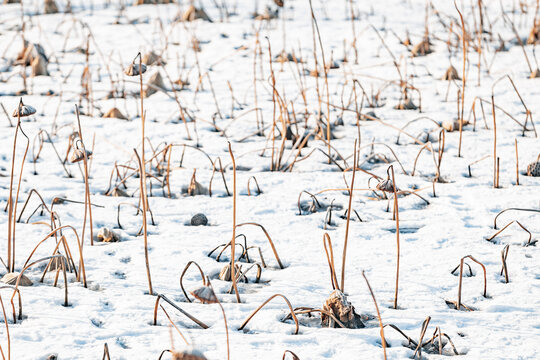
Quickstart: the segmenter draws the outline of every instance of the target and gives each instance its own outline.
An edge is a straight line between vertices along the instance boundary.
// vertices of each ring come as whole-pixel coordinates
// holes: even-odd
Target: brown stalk
[[[328,149],[329,160],[328,162],[330,165],[331,152],[331,148],[330,144],[331,140],[331,131],[330,110],[330,106],[328,78],[328,73],[329,69],[327,68],[325,59],[324,50],[319,29],[317,21],[314,12],[312,4],[312,0],[309,0],[312,22],[316,30],[317,35],[319,44],[321,49],[321,54],[322,58],[324,75],[326,91],[327,103],[327,119],[326,134]],[[320,94],[319,97],[319,115],[322,120],[321,105]],[[316,52],[315,55],[315,71],[318,72],[316,57]],[[317,82],[317,89],[318,87],[318,80]]]
[[[80,274],[83,278],[83,285],[86,289],[87,285],[83,254],[83,245],[79,237],[77,232],[73,226],[69,225],[65,225],[54,229],[43,238],[34,248],[31,252],[24,264],[23,267],[25,267],[31,259],[33,255],[42,243],[57,233],[64,229],[68,229],[72,230],[76,237],[79,251],[79,270],[77,278],[77,281],[80,281]],[[57,243],[53,252],[54,254],[57,250],[61,242],[63,244],[67,255],[72,258],[70,249],[63,235]]]
[[[496,129],[496,120],[495,107],[494,96],[492,92],[491,100],[492,98],[492,102],[493,124],[494,126],[493,131],[494,135],[493,146],[493,158],[494,162],[493,167],[493,187],[498,189],[498,185],[496,181],[497,171],[497,159],[496,152],[497,148],[496,146],[497,142]]]
[[[295,323],[295,330],[294,334],[297,335],[299,331],[299,322],[289,301],[286,297],[280,294],[274,294],[254,310],[251,314],[242,324],[238,330],[243,330],[244,328],[251,319],[268,303],[273,299],[276,297],[281,297],[286,303],[286,304],[290,310],[290,314],[292,317]]]
[[[509,277],[508,273],[507,262],[506,262],[510,245],[506,245],[501,252],[502,266],[501,270],[500,275],[502,275],[504,271],[505,281],[507,283],[509,283]]]
[[[421,355],[422,347],[422,341],[426,331],[427,331],[428,326],[431,319],[431,318],[429,315],[424,321],[421,330],[421,332],[418,345],[413,355],[413,359],[417,358],[416,357],[417,352],[418,354],[419,359],[422,359],[422,353]]]
[[[106,342],[104,345],[104,351],[102,360],[110,360],[110,356],[108,346]]]
[[[518,150],[517,137],[515,140],[515,147],[516,165],[516,185],[519,185],[519,165]]]
[[[372,289],[366,276],[364,271],[362,271],[362,276],[363,276],[365,280],[369,290],[375,306],[379,323],[380,329],[381,342],[383,350],[384,358],[385,360],[387,359],[386,350],[386,342],[384,334],[384,327],[382,321],[382,319],[376,299]]]
[[[292,360],[300,360],[298,356],[293,352],[289,350],[285,350],[284,354],[283,355],[282,360],[286,360],[285,359],[288,352],[292,357]]]
[[[251,179],[253,179],[255,183],[257,190],[257,194],[255,195],[260,195],[262,192],[259,186],[257,179],[256,180],[255,176],[251,176],[248,180],[247,187],[248,196],[251,196],[250,183]]]
[[[18,314],[17,316],[14,308],[12,313],[13,319],[13,321],[15,324],[17,319],[22,320],[22,299],[20,291],[20,289],[16,289],[17,295],[18,293],[18,300],[19,302],[18,311],[19,309]],[[5,286],[0,286],[0,289],[7,289],[14,290],[15,288],[13,286],[7,285],[3,285]],[[7,321],[4,322],[7,324]]]
[[[29,139],[22,129],[21,125],[20,108],[22,105],[22,98],[20,101],[19,109],[17,112],[18,119],[14,137],[13,146],[12,162],[11,167],[9,196],[8,203],[9,203],[8,210],[8,244],[7,251],[8,249],[7,263],[9,272],[13,272],[15,267],[15,244],[16,222],[16,211],[22,178],[23,169],[26,157],[29,147]],[[13,204],[13,186],[15,163],[17,136],[19,129],[25,137],[27,141],[25,152],[22,159],[21,166],[15,200]]]
[[[147,224],[147,214],[146,216],[147,208],[147,201],[145,183],[144,184],[145,178],[144,174],[145,170],[142,161],[138,154],[135,148],[134,151],[138,161],[140,174],[140,198],[142,203],[143,213],[142,212],[143,218],[144,240],[145,260],[148,282],[149,290],[149,294],[153,296],[153,293],[149,263],[148,242],[147,233],[148,235]],[[142,103],[142,96],[141,101]]]
[[[456,308],[457,306],[457,310],[461,310],[461,298],[463,267],[464,259],[468,258],[480,265],[482,267],[484,274],[484,281],[483,296],[487,298],[487,280],[486,269],[484,265],[480,262],[470,255],[467,255],[462,258],[460,262],[459,287],[458,285],[458,298]]]
[[[529,234],[529,237],[527,242],[526,245],[530,245],[532,240],[532,236],[531,232],[524,227],[519,221],[515,220],[513,220],[507,224],[497,232],[489,238],[486,240],[491,241],[497,236],[501,233],[512,224],[515,222],[516,223],[525,231]]]
[[[396,192],[397,188],[393,166],[394,165],[390,165],[389,170],[391,169],[394,198],[394,207],[395,213],[396,229],[397,251],[397,256],[396,277],[395,294],[393,308],[397,310],[398,292],[399,275],[400,253],[400,249],[399,226],[399,210],[397,193]]]
[[[540,213],[540,210],[536,209],[515,208],[514,208],[508,208],[501,211],[495,216],[494,221],[494,229],[497,229],[497,220],[500,215],[507,211],[516,211],[535,212]]]
[[[235,270],[235,254],[236,226],[237,228],[236,221],[236,199],[237,195],[236,178],[236,164],[232,149],[230,142],[228,144],[229,152],[231,157],[233,169],[233,225],[231,245],[231,278],[236,296],[237,303],[241,302],[239,293],[236,282]]]
[[[203,283],[204,287],[206,284],[207,286],[206,277],[201,267],[194,261],[189,261],[182,272],[179,280],[181,289],[187,301],[191,303],[192,302],[184,288],[183,283],[183,278],[185,274],[189,268],[192,264],[196,266],[198,269],[200,273]]]
[[[67,259],[62,255],[58,254],[58,255],[49,256],[35,261],[29,264],[24,266],[17,278],[15,286],[14,291],[11,298],[11,302],[13,310],[14,311],[15,306],[13,301],[19,285],[21,277],[27,269],[36,264],[44,261],[57,258],[61,259],[63,275],[64,275],[64,285],[65,289],[64,298],[64,306],[68,307],[68,285],[66,271]]]
[[[10,360],[11,350],[11,344],[9,331],[9,327],[5,309],[1,295],[0,296],[0,305],[2,306],[2,310],[6,329],[6,333],[8,346],[8,360]],[[6,358],[3,351],[1,344],[0,346],[0,352],[2,356],[3,360],[7,359]]]
[[[345,278],[345,274],[346,256],[348,240],[350,219],[352,203],[353,194],[355,177],[356,171],[356,166],[354,166],[353,171],[350,189],[349,192],[349,199],[347,217],[345,235],[344,246],[342,258],[341,281],[340,291],[344,292]],[[357,140],[355,140],[354,147],[354,157],[353,164],[357,164],[357,150],[356,152],[357,144]]]
[[[124,205],[128,205],[137,209],[137,214],[139,211],[143,214],[143,210],[138,206],[134,204],[126,202],[122,202],[117,205],[117,222],[118,228],[123,229],[124,229],[120,222],[120,210],[123,204]],[[152,225],[155,225],[155,223],[151,209],[148,209],[148,213],[150,213],[151,221]],[[139,231],[137,232],[137,236],[138,236],[143,233],[144,227],[142,224],[141,227]]]
[[[45,203],[42,197],[36,189],[31,189],[24,204],[20,214],[16,221],[19,222],[20,222],[23,214],[33,194],[36,194],[38,197],[41,203],[41,205],[46,211],[50,213],[50,211],[46,204]]]
[[[164,313],[171,324],[180,335],[186,344],[187,345],[189,345],[189,343],[185,337],[176,325],[172,320],[167,312],[164,307],[160,304],[160,307]]]
[[[162,300],[166,302],[174,308],[194,322],[202,328],[204,329],[208,329],[208,326],[204,323],[191,315],[182,309],[177,305],[166,297],[166,296],[162,294],[158,294],[156,298],[156,303],[155,303],[153,315],[154,315],[153,320],[153,326],[157,325],[157,320],[158,308],[160,300]]]
[[[336,274],[334,262],[333,248],[332,244],[331,239],[328,233],[323,234],[323,243],[330,271],[331,283],[333,290],[337,290],[336,289],[340,290]]]
[[[238,227],[249,225],[256,226],[260,228],[262,230],[266,237],[271,247],[277,262],[280,268],[280,269],[284,269],[284,267],[281,261],[274,244],[270,236],[265,228],[261,225],[257,223],[251,222],[245,222],[247,223],[242,223],[235,226]]]
[[[78,107],[75,106],[78,124],[80,142],[83,148],[82,151],[84,156],[83,160],[84,170],[85,192],[85,210],[84,214],[82,235],[81,237],[84,245],[84,235],[86,224],[86,219],[87,211],[89,216],[90,236],[90,242],[93,246],[93,224],[91,206],[91,202],[89,186],[88,158],[86,148],[84,144],[80,119]]]
[[[454,4],[456,9],[459,14],[461,22],[462,34],[463,59],[462,83],[461,100],[461,112],[458,116],[459,127],[459,131],[460,137],[459,135],[458,157],[461,157],[462,132],[463,122],[464,100],[465,96],[466,84],[466,73],[467,51],[467,39],[464,20],[462,14],[457,5],[456,0],[454,0]],[[481,34],[478,35],[481,36]]]

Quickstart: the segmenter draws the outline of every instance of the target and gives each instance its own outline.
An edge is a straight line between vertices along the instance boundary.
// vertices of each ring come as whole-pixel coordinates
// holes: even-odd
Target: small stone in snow
[[[191,225],[194,226],[201,226],[199,225],[205,226],[208,224],[208,220],[206,216],[204,214],[200,213],[198,213],[191,218]]]

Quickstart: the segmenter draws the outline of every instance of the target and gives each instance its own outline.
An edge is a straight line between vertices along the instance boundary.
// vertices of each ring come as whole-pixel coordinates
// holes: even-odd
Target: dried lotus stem
[[[330,271],[331,282],[333,290],[340,290],[339,285],[336,274],[334,262],[333,248],[332,244],[331,239],[328,233],[323,234],[323,243]]]
[[[460,272],[459,279],[458,294],[458,298],[456,308],[457,306],[457,310],[460,310],[462,304],[461,303],[461,298],[463,267],[464,259],[469,258],[473,261],[480,265],[482,267],[484,274],[484,281],[483,296],[487,298],[487,280],[486,269],[484,265],[480,262],[470,255],[467,255],[462,258],[460,262]]]
[[[428,327],[431,318],[429,315],[424,321],[422,325],[419,341],[418,346],[417,346],[413,355],[413,359],[417,358],[416,357],[417,352],[418,354],[418,358],[422,360],[422,342]]]
[[[464,104],[465,99],[466,81],[466,67],[468,51],[468,46],[467,35],[464,21],[463,16],[457,5],[456,1],[454,0],[454,4],[457,11],[459,15],[461,23],[462,36],[463,60],[462,82],[461,101],[461,111],[458,115],[459,127],[459,136],[458,157],[461,157],[462,133]]]
[[[248,180],[247,187],[248,196],[251,196],[250,183],[251,179],[253,179],[255,183],[257,190],[257,195],[260,195],[262,192],[259,186],[257,179],[256,180],[255,176],[251,176]]]
[[[14,290],[11,299],[12,308],[14,309],[14,304],[13,300],[14,298],[20,283],[20,281],[25,271],[29,268],[38,263],[52,259],[58,258],[61,259],[62,269],[64,277],[64,286],[65,290],[64,295],[64,306],[68,306],[68,284],[66,272],[66,268],[67,262],[66,258],[62,255],[58,254],[58,255],[49,256],[35,261],[29,264],[24,266],[17,278]]]
[[[120,210],[122,205],[128,205],[133,207],[137,209],[137,212],[141,212],[142,214],[143,210],[140,207],[134,204],[126,202],[122,202],[117,205],[117,224],[119,229],[124,229],[120,222]],[[150,214],[151,219],[151,223],[154,227],[155,223],[153,216],[153,212],[149,208],[148,211]],[[143,233],[143,225],[141,225],[141,229],[138,231],[137,236]]]
[[[8,347],[8,360],[10,360],[11,348],[11,344],[9,331],[9,327],[5,309],[1,295],[0,296],[0,305],[2,306],[2,310],[5,324],[6,328],[6,332]],[[6,359],[2,348],[0,344],[0,352],[4,360]]]
[[[85,266],[84,265],[83,250],[82,252],[83,247],[81,241],[77,232],[73,226],[69,225],[65,225],[54,229],[43,238],[34,248],[26,260],[23,266],[24,267],[28,264],[31,259],[33,255],[37,250],[39,246],[58,232],[60,232],[64,229],[70,229],[74,234],[76,238],[79,251],[79,270],[77,278],[77,281],[80,281],[80,275],[82,275],[83,286],[86,288],[87,287]],[[67,242],[64,237],[61,237],[60,241],[57,243],[53,253],[57,250],[60,243],[63,243],[67,253],[69,257],[73,258],[72,257]]]
[[[198,269],[200,273],[202,279],[203,285],[206,285],[206,277],[201,267],[194,261],[189,261],[182,272],[179,280],[181,289],[187,301],[191,303],[192,301],[189,297],[184,288],[183,283],[183,278],[185,274],[191,265],[195,265]]]
[[[41,204],[46,211],[50,213],[50,211],[46,204],[45,203],[42,197],[36,189],[31,189],[24,204],[22,208],[18,218],[17,217],[17,222],[20,222],[23,214],[33,194],[35,194],[39,199],[41,203]]]
[[[88,211],[89,218],[90,236],[90,242],[93,246],[93,225],[91,205],[91,200],[89,186],[88,158],[91,153],[86,150],[83,139],[82,134],[82,130],[80,122],[79,110],[77,106],[75,106],[79,132],[79,137],[82,148],[82,152],[83,154],[82,158],[84,167],[85,195],[85,208],[81,238],[84,245],[84,236],[86,224],[86,216]]]
[[[189,345],[189,343],[185,337],[182,333],[174,323],[167,312],[163,306],[163,305],[160,304],[160,307],[164,313],[171,324],[179,334],[187,345]]]
[[[13,323],[16,323],[17,319],[19,320],[23,320],[22,313],[22,298],[20,293],[20,289],[15,290],[14,286],[8,285],[3,285],[5,286],[0,286],[0,289],[7,289],[14,290],[17,292],[19,304],[18,309],[18,316],[15,311],[15,308],[13,308],[13,314],[12,312],[13,319]],[[6,323],[7,325],[7,320]]]
[[[540,210],[536,209],[515,208],[514,208],[508,208],[501,211],[495,216],[494,223],[494,229],[497,229],[497,218],[505,212],[508,211],[518,211],[535,212],[540,213]]]
[[[350,189],[349,192],[349,197],[347,217],[345,234],[343,254],[342,255],[341,281],[340,289],[343,293],[345,282],[345,276],[346,256],[348,240],[350,219],[353,195],[355,176],[356,172],[357,156],[357,150],[356,152],[357,144],[357,140],[355,140],[354,146],[354,150],[353,171]]]
[[[504,226],[504,227],[486,240],[491,241],[497,236],[501,233],[512,224],[515,222],[516,223],[525,231],[529,234],[529,237],[527,242],[526,245],[530,245],[532,240],[532,236],[531,232],[524,227],[519,221],[515,220],[513,220]]]
[[[386,342],[384,334],[384,327],[382,321],[381,315],[376,301],[375,296],[367,278],[364,271],[362,271],[362,276],[364,277],[374,303],[376,309],[379,322],[380,330],[381,342],[383,350],[385,360],[387,359],[386,350]]]
[[[290,310],[290,314],[292,317],[295,323],[295,330],[294,335],[298,334],[299,330],[299,322],[289,301],[286,297],[280,294],[274,294],[253,311],[249,317],[244,321],[238,330],[243,330],[244,328],[251,319],[268,303],[273,299],[277,297],[281,297],[286,303],[286,304]]]
[[[241,302],[239,293],[236,282],[235,270],[235,254],[236,228],[237,228],[236,221],[236,199],[237,195],[236,178],[236,164],[234,156],[230,142],[228,144],[229,152],[231,157],[233,169],[233,224],[231,246],[231,271],[232,281],[235,292],[237,303]]]
[[[506,262],[510,245],[507,244],[503,249],[501,252],[502,264],[502,266],[500,274],[502,276],[504,271],[505,281],[507,283],[509,283],[509,277],[508,273],[507,262]]]
[[[177,305],[166,297],[166,296],[162,294],[158,294],[156,300],[155,307],[154,305],[154,309],[153,326],[157,325],[157,319],[158,307],[161,299],[162,300],[166,302],[174,308],[194,322],[202,328],[204,329],[208,329],[208,326],[204,323],[191,315],[182,309]]]
[[[268,242],[269,242],[277,262],[280,268],[280,269],[284,269],[284,267],[281,261],[273,242],[270,236],[265,228],[260,224],[252,222],[248,222],[246,223],[242,223],[235,226],[238,227],[245,226],[247,225],[258,226],[263,232],[267,238]]]
[[[33,107],[24,105],[21,98],[18,107],[12,115],[18,119],[14,137],[10,181],[10,186],[8,202],[8,229],[7,264],[9,272],[13,272],[15,267],[15,245],[16,223],[16,217],[18,200],[26,156],[28,152],[30,141],[22,129],[21,124],[21,117],[28,116],[33,114],[37,111]],[[17,138],[17,136],[19,129],[26,139],[26,146],[21,165],[18,182],[15,199],[13,199],[13,186],[15,166],[15,161]]]
[[[298,215],[302,215],[301,202],[301,197],[303,193],[304,193],[310,196],[311,197],[313,202],[309,209],[310,212],[312,213],[316,211],[316,209],[321,208],[321,205],[317,199],[315,195],[307,191],[304,190],[300,192],[297,203],[298,207],[299,213]]]
[[[102,360],[110,360],[110,356],[108,346],[106,342],[104,345],[104,351]]]
[[[293,360],[300,360],[300,358],[293,352],[289,350],[285,350],[284,354],[283,355],[282,360],[285,360],[287,353],[291,355],[292,359]]]
[[[146,269],[148,281],[149,290],[149,294],[152,295],[153,293],[151,278],[149,262],[148,243],[148,234],[146,213],[147,211],[147,205],[146,188],[144,183],[145,179],[144,172],[145,174],[145,168],[140,157],[139,156],[136,149],[133,150],[137,158],[139,166],[140,176],[140,199],[142,203],[143,213],[142,211],[143,218],[144,240],[145,259]]]
[[[519,165],[518,150],[517,137],[515,140],[515,147],[516,165],[516,185],[519,185]]]

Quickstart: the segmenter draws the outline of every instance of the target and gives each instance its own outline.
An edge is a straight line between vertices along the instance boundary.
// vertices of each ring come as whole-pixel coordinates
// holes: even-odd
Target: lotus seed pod
[[[451,65],[446,71],[442,78],[442,80],[447,80],[445,81],[454,80],[461,80],[455,67]]]
[[[49,76],[49,74],[47,68],[48,63],[47,60],[42,56],[40,55],[38,56],[32,60],[31,65],[32,75],[33,77],[38,76]]]
[[[187,10],[186,10],[182,16],[182,21],[188,21],[188,22],[200,19],[207,21],[212,22],[212,21],[203,9],[196,9],[194,5],[190,5]]]
[[[119,235],[113,231],[105,227],[104,227],[99,230],[99,231],[97,235],[97,239],[100,241],[105,242],[118,242],[120,239]]]
[[[29,105],[24,105],[21,98],[18,108],[14,110],[14,111],[12,115],[14,118],[21,117],[26,117],[32,115],[36,113],[36,109]]]
[[[219,279],[223,281],[232,281],[231,267],[230,264],[226,264],[228,265],[224,266],[219,275]],[[237,282],[243,281],[247,283],[247,277],[243,274],[239,279],[239,274],[240,274],[242,270],[240,266],[235,264],[235,275],[237,278]]]
[[[459,129],[460,124],[460,120],[456,120],[452,121],[448,120],[446,120],[440,125],[448,132],[458,131]],[[469,124],[467,120],[463,120],[461,121],[462,127],[463,127]]]
[[[190,345],[190,347],[181,351],[175,351],[174,350],[172,359],[175,360],[207,360],[207,359],[200,351],[193,349]]]
[[[103,115],[103,118],[115,118],[125,120],[127,120],[127,117],[124,115],[122,113],[118,108],[114,107],[107,112],[107,113]]]
[[[529,176],[536,177],[540,177],[540,161],[536,161],[538,162],[534,162],[528,165],[527,170],[527,175]]]
[[[71,162],[74,163],[78,162],[84,159],[84,154],[83,150],[77,148],[73,150],[73,153],[70,159]],[[89,158],[92,156],[92,152],[88,150],[86,150],[86,157]]]
[[[147,82],[147,85],[145,90],[144,91],[144,97],[148,97],[158,91],[158,89],[165,89],[165,85],[162,77],[159,71],[158,71],[151,76]]]
[[[2,282],[6,284],[15,286],[20,273],[12,272],[5,274],[0,280]],[[27,276],[23,274],[20,278],[19,282],[19,286],[32,286],[33,284],[32,282]]]
[[[424,39],[419,43],[415,45],[411,51],[413,57],[422,56],[428,55],[429,54],[433,52],[431,48],[431,45],[428,39]]]
[[[45,14],[51,14],[58,13],[58,8],[54,0],[45,0],[45,6],[44,10]]]
[[[147,68],[145,64],[141,64],[142,66],[138,65],[140,64],[132,63],[124,70],[124,73],[128,76],[138,76],[142,73],[143,74],[146,72]],[[140,70],[141,68],[142,70],[142,71]]]
[[[209,304],[218,303],[218,300],[212,288],[208,285],[204,285],[190,292],[195,298],[199,300],[203,303],[205,304]]]
[[[384,192],[394,192],[394,187],[393,182],[389,179],[385,179],[377,184],[376,188]],[[396,191],[399,191],[397,188]]]
[[[194,226],[205,226],[208,224],[208,220],[206,216],[202,213],[197,213],[199,214],[195,214],[191,219],[191,225]]]
[[[364,328],[365,326],[362,321],[360,315],[356,314],[354,307],[347,299],[346,295],[339,290],[335,290],[325,302],[322,309],[331,314],[342,323],[346,327],[352,329]],[[322,325],[326,327],[338,328],[341,326],[336,323],[334,319],[326,314],[322,313],[321,318]]]
[[[159,55],[152,51],[148,52],[150,53],[146,53],[142,59],[142,63],[146,64],[147,65],[152,65],[158,62],[158,61],[164,64],[164,62],[160,55]]]

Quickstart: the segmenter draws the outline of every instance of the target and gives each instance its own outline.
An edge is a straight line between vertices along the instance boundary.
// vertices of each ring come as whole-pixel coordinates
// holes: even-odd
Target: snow
[[[289,349],[303,359],[383,358],[380,333],[375,307],[361,272],[365,271],[375,294],[384,324],[394,324],[417,342],[424,319],[431,318],[424,340],[430,339],[437,326],[452,339],[462,359],[536,359],[540,354],[534,340],[540,336],[540,275],[537,246],[525,246],[529,235],[514,222],[492,242],[494,216],[505,208],[540,209],[540,180],[521,174],[516,186],[515,139],[518,143],[520,172],[538,158],[540,143],[529,120],[526,131],[501,110],[496,110],[497,154],[500,159],[500,189],[493,188],[493,157],[494,138],[491,100],[523,124],[527,114],[510,81],[502,76],[509,74],[535,121],[540,109],[538,79],[531,79],[522,51],[498,4],[486,4],[486,16],[509,50],[495,53],[499,36],[484,45],[480,86],[477,79],[477,53],[470,48],[464,113],[467,120],[475,96],[486,100],[482,109],[476,101],[476,125],[464,126],[461,154],[458,158],[459,132],[446,133],[439,183],[431,184],[437,173],[430,150],[421,151],[413,177],[412,172],[421,145],[395,130],[420,117],[404,129],[413,136],[429,130],[437,157],[439,123],[456,120],[457,89],[462,83],[439,80],[451,63],[462,77],[462,50],[446,46],[449,35],[431,9],[428,22],[434,53],[414,59],[393,33],[403,39],[408,31],[414,45],[423,38],[425,1],[354,2],[358,57],[355,63],[349,1],[312,1],[328,64],[331,59],[341,66],[328,73],[331,122],[343,117],[344,126],[333,126],[332,147],[348,161],[336,160],[342,168],[352,165],[354,141],[359,139],[351,81],[358,79],[368,94],[381,90],[381,108],[363,108],[362,112],[374,111],[381,121],[360,121],[360,168],[386,180],[389,163],[366,161],[372,150],[393,165],[398,190],[420,189],[416,195],[398,197],[401,247],[398,309],[393,309],[396,269],[396,226],[386,200],[379,200],[372,191],[378,182],[365,172],[357,170],[352,205],[362,220],[351,214],[346,265],[345,293],[358,314],[369,315],[364,329],[321,329],[319,314],[299,315],[300,333],[295,335],[293,321],[280,322],[289,310],[281,298],[272,299],[240,332],[241,323],[263,302],[276,293],[286,296],[293,307],[321,308],[333,290],[323,244],[323,233],[331,235],[338,282],[341,277],[348,191],[353,174],[328,163],[326,143],[311,138],[291,172],[270,172],[272,140],[258,135],[256,107],[269,135],[274,111],[267,37],[274,57],[284,48],[306,62],[272,63],[278,94],[293,104],[301,134],[306,110],[310,113],[308,128],[313,131],[319,106],[315,82],[321,91],[322,113],[327,114],[324,78],[298,77],[303,68],[315,70],[309,0],[285,0],[285,17],[262,23],[250,18],[257,4],[260,12],[273,1],[224,0],[233,15],[223,22],[213,0],[197,1],[214,21],[174,22],[179,5],[127,5],[120,18],[119,1],[72,1],[73,14],[42,15],[42,1],[24,1],[26,40],[42,45],[49,60],[49,76],[31,77],[27,67],[28,95],[23,96],[24,103],[35,108],[38,113],[22,120],[22,128],[30,139],[17,210],[17,217],[31,189],[36,189],[48,206],[58,196],[84,203],[83,163],[65,164],[73,177],[69,179],[46,136],[37,162],[39,130],[47,130],[61,158],[65,157],[70,135],[78,128],[74,109],[81,95],[81,80],[86,64],[84,51],[91,28],[89,66],[94,109],[83,99],[81,122],[85,147],[92,152],[89,183],[95,236],[105,226],[120,235],[121,241],[91,245],[87,225],[83,250],[88,288],[68,272],[69,307],[64,307],[64,280],[50,272],[40,284],[44,262],[24,272],[35,285],[21,288],[23,319],[13,323],[10,300],[13,290],[0,288],[8,319],[12,359],[44,359],[53,352],[60,359],[100,359],[106,342],[112,359],[157,359],[162,350],[185,345],[159,308],[157,326],[152,326],[156,297],[148,294],[143,235],[137,237],[143,218],[137,214],[139,179],[132,176],[126,181],[128,198],[104,196],[115,164],[137,168],[133,150],[142,148],[138,79],[122,73],[138,53],[163,52],[167,74],[155,64],[148,67],[143,83],[159,70],[168,90],[171,80],[189,80],[189,85],[176,96],[194,122],[188,122],[190,140],[173,91],[159,91],[144,100],[146,115],[146,157],[172,143],[170,197],[160,184],[164,177],[148,178],[149,203],[156,225],[148,223],[149,260],[154,290],[209,326],[204,330],[166,303],[160,302],[193,347],[210,359],[226,359],[226,334],[219,305],[187,302],[180,287],[179,278],[188,261],[196,261],[209,278],[227,316],[232,359],[247,358],[278,359]],[[285,268],[281,269],[262,230],[254,226],[237,227],[236,233],[245,235],[249,246],[260,246],[266,263],[260,283],[254,283],[256,268],[248,272],[249,284],[239,283],[241,304],[217,276],[230,258],[230,250],[224,252],[220,262],[206,255],[218,245],[228,243],[232,236],[233,204],[218,170],[212,178],[212,195],[185,196],[195,168],[197,182],[209,189],[213,166],[203,152],[181,145],[199,146],[212,160],[222,159],[228,191],[234,190],[228,140],[235,154],[237,169],[237,223],[258,222],[268,231]],[[0,5],[0,100],[9,115],[17,108],[23,84],[20,67],[11,63],[22,49],[20,4]],[[21,271],[33,248],[49,233],[50,216],[37,212],[25,223],[40,202],[33,197],[16,228],[15,271]],[[0,209],[5,209],[9,193],[13,138],[15,129],[0,115]],[[372,26],[377,29],[411,83],[421,91],[422,112],[394,110],[400,98],[399,75]],[[475,276],[463,278],[462,302],[476,311],[455,311],[444,300],[457,301],[459,277],[450,273],[467,254],[482,262],[487,268],[487,297],[483,298],[483,273],[481,267],[467,259]],[[507,211],[497,219],[498,229],[516,219],[538,240],[540,232],[539,212]],[[72,225],[81,234],[84,216],[84,204],[67,202],[53,206],[63,225]],[[312,214],[298,213],[298,195],[304,190],[316,195],[321,204],[334,205],[331,225],[325,225],[326,207]],[[403,336],[386,326],[387,359],[411,358],[415,351],[403,346]],[[525,39],[534,21],[534,4],[524,13],[505,2],[504,9]],[[432,1],[444,21],[459,20],[453,1]],[[7,211],[0,213],[0,257],[6,262],[8,223]],[[187,293],[203,285],[199,271],[191,266],[182,280]],[[257,56],[257,106],[252,90],[257,29],[263,62]],[[50,237],[31,259],[50,256],[56,242]],[[508,243],[508,285],[501,274],[501,252]],[[125,98],[107,98],[113,80],[128,94]],[[115,105],[130,121],[100,117]],[[72,231],[63,231],[78,266],[78,251]],[[200,212],[208,217],[208,226],[190,226],[191,217]],[[469,28],[474,29],[471,5],[459,2]],[[18,175],[25,144],[20,132],[15,164]],[[287,140],[282,163],[290,165],[296,154]],[[0,343],[7,358],[7,336],[2,323]],[[253,179],[248,197],[247,182],[254,176],[263,192],[257,195]],[[524,47],[534,68],[533,45]],[[317,42],[318,67],[322,74],[322,56]],[[420,105],[417,92],[410,91],[414,104]],[[349,62],[343,64],[344,39]],[[117,208],[122,203],[120,216],[121,230],[117,222]],[[258,252],[250,249],[250,258],[259,260]],[[202,51],[193,52],[193,37]],[[423,352],[425,359],[443,358]],[[306,107],[299,85],[305,86]],[[281,138],[276,136],[276,150],[281,146]],[[357,87],[360,108],[361,89]]]

